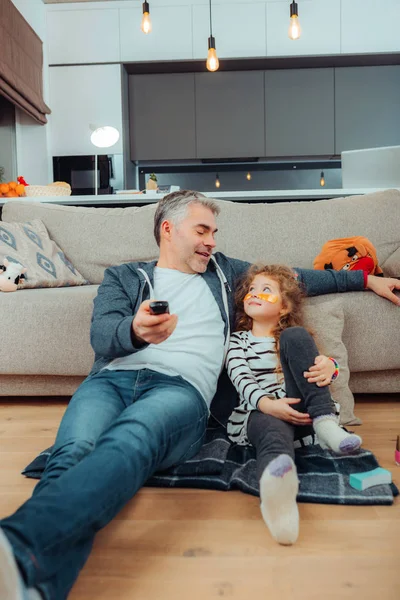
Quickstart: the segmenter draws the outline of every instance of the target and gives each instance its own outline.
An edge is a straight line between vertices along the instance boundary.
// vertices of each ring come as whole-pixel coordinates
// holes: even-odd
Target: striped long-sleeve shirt
[[[265,395],[275,400],[286,396],[284,385],[283,376],[276,373],[277,361],[276,345],[274,337],[256,337],[249,331],[239,331],[231,335],[229,348],[226,359],[226,366],[228,374],[239,395],[239,404],[232,413],[228,421],[227,428],[228,435],[231,440],[241,445],[249,444],[247,437],[247,421],[252,411],[257,409],[258,401]]]

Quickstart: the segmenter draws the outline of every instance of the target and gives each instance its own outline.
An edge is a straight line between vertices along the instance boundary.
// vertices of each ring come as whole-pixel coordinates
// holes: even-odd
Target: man
[[[155,214],[154,233],[160,249],[159,260],[149,263],[130,263],[107,269],[95,300],[91,328],[91,343],[96,355],[92,371],[73,396],[60,425],[54,449],[42,478],[31,497],[17,512],[0,523],[0,563],[3,567],[0,600],[63,600],[68,594],[91,550],[95,533],[109,522],[155,471],[165,469],[195,455],[201,447],[211,404],[224,360],[224,350],[234,318],[234,291],[236,283],[249,266],[246,262],[229,258],[219,253],[212,257],[215,244],[217,204],[197,192],[181,191],[166,196],[159,204]],[[359,271],[313,271],[298,269],[298,277],[309,295],[364,289],[363,273]],[[368,277],[367,287],[398,304],[400,300],[392,291],[400,286],[398,280]],[[151,298],[170,301],[172,314],[152,315],[149,306]]]

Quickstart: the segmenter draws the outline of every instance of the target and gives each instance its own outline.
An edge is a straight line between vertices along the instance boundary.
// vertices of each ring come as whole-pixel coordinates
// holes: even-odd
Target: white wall
[[[121,134],[119,141],[109,150],[113,154],[123,154],[121,71],[120,64],[103,65],[50,67],[50,104],[54,110],[52,117],[52,156],[85,155],[93,155],[96,151],[90,140],[91,133],[90,125],[97,127],[106,125],[116,127]]]
[[[46,184],[52,181],[52,165],[50,143],[51,114],[47,126],[40,125],[20,109],[16,109],[16,131],[17,165],[18,175],[23,175],[28,183],[35,184]],[[43,91],[45,104],[49,104],[48,70],[47,47],[46,5],[40,0],[12,0],[12,2],[41,39],[43,43]]]

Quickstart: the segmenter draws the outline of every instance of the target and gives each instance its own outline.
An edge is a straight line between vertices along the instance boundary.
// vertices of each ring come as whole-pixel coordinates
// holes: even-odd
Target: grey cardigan
[[[140,269],[146,272],[152,285],[154,281],[154,269],[157,261],[128,263],[106,269],[103,281],[94,300],[94,307],[91,324],[90,339],[95,355],[95,360],[90,375],[97,373],[113,359],[140,351],[146,344],[139,345],[133,336],[132,322],[141,303],[150,297],[149,285]],[[215,253],[214,257],[226,278],[225,287],[227,296],[229,317],[224,307],[222,285],[214,264],[211,260],[206,271],[202,276],[208,285],[219,307],[225,326],[225,337],[228,332],[228,317],[231,331],[234,327],[234,294],[237,283],[250,266],[248,262],[230,258],[221,253]],[[357,291],[365,289],[363,271],[347,271],[295,269],[298,274],[299,282],[309,296],[348,291]],[[220,377],[217,390],[211,405],[211,412],[218,422],[225,423],[237,401],[236,393],[224,370]]]

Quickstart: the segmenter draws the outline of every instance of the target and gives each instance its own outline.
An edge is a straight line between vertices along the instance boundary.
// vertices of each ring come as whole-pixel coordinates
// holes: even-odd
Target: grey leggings
[[[286,396],[293,398],[301,398],[302,402],[294,406],[297,411],[309,413],[311,418],[327,414],[335,414],[336,410],[328,387],[319,387],[314,383],[309,383],[302,374],[314,364],[315,358],[319,353],[313,338],[303,327],[292,327],[283,331],[280,338],[280,358],[285,382]],[[247,437],[256,450],[257,462],[257,474],[259,479],[268,463],[282,453],[290,455],[294,460],[294,439],[313,433],[312,426],[294,426],[287,422],[255,410],[250,415],[247,428]]]

